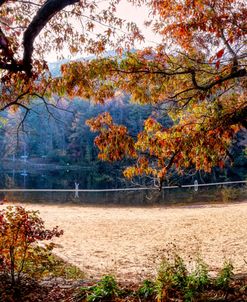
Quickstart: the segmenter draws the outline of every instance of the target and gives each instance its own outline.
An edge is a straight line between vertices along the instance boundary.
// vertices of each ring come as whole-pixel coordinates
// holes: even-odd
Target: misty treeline
[[[0,155],[2,159],[20,159],[27,155],[28,160],[40,158],[49,163],[88,165],[89,163],[97,161],[97,150],[94,144],[94,139],[97,134],[90,132],[89,128],[86,124],[86,120],[106,111],[110,112],[115,122],[126,125],[129,129],[130,133],[134,136],[142,129],[144,120],[153,113],[151,106],[142,106],[130,104],[127,97],[123,97],[113,101],[111,101],[103,105],[90,103],[91,102],[76,99],[72,101],[61,99],[54,99],[52,103],[46,103],[41,100],[34,100],[30,107],[28,114],[25,109],[19,108],[1,113],[0,120]]]
[[[54,98],[53,102],[47,103],[42,100],[34,100],[30,107],[31,110],[27,113],[25,109],[19,108],[2,112],[0,116],[0,154],[2,161],[10,162],[22,160],[26,157],[28,162],[55,164],[63,166],[70,165],[74,165],[99,171],[99,167],[105,176],[114,173],[121,175],[122,169],[131,163],[127,160],[120,163],[113,163],[101,162],[97,157],[98,151],[94,144],[94,140],[97,134],[91,132],[85,122],[89,119],[96,116],[101,113],[107,111],[111,114],[115,122],[127,126],[132,136],[136,137],[143,127],[143,122],[148,116],[153,115],[161,121],[163,125],[169,127],[172,123],[168,116],[150,105],[141,105],[130,103],[127,96],[122,95],[115,100],[110,101],[103,105],[96,104],[78,99],[74,99],[73,101]],[[218,168],[213,169],[212,174],[200,173],[199,177],[205,180],[219,180],[219,176],[224,179],[241,179],[245,177],[246,160],[244,156],[244,144],[241,142],[246,134],[238,134],[238,140],[234,143],[231,151],[235,159],[234,165],[229,165],[223,172]],[[182,178],[190,178],[194,171],[188,171]]]

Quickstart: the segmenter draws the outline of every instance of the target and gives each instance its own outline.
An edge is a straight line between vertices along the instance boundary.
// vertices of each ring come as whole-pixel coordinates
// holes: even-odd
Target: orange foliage
[[[134,141],[129,135],[126,127],[119,125],[114,124],[111,117],[108,112],[102,114],[97,117],[87,121],[87,124],[93,132],[99,131],[100,135],[96,137],[95,142],[100,151],[99,155],[99,159],[112,161],[123,159],[125,157],[136,157],[136,152],[134,146]]]
[[[131,142],[131,152],[127,155],[137,157],[135,165],[126,169],[124,173],[127,178],[142,174],[150,174],[162,181],[169,170],[174,169],[182,172],[190,167],[208,172],[215,166],[223,168],[227,160],[232,158],[229,151],[232,141],[239,130],[247,125],[246,80],[246,55],[244,41],[246,34],[246,6],[243,0],[235,0],[227,1],[198,0],[178,1],[147,1],[156,17],[156,21],[149,22],[153,28],[163,36],[164,44],[131,53],[125,53],[123,57],[97,59],[89,62],[76,64],[77,72],[84,79],[76,81],[77,89],[76,95],[85,96],[87,92],[92,99],[101,102],[114,95],[115,90],[119,89],[131,96],[131,101],[143,104],[153,104],[161,117],[164,110],[173,120],[173,127],[166,128],[156,121],[154,117],[149,117],[144,124],[144,129],[138,136],[133,147]],[[125,152],[119,152],[119,145],[109,144],[108,137],[105,133],[105,129],[98,127],[99,135],[95,142],[101,151],[100,157],[104,159],[121,159]],[[69,64],[63,82],[65,86],[73,70]]]

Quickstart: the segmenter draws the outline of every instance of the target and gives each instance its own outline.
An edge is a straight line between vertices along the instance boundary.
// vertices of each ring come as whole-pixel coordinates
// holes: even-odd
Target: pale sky
[[[160,40],[159,36],[154,34],[150,28],[148,28],[144,25],[144,21],[148,19],[149,12],[149,8],[147,6],[135,7],[129,3],[125,0],[122,0],[118,6],[117,7],[117,16],[129,22],[131,21],[137,24],[137,26],[141,29],[142,33],[145,37],[145,43],[140,44],[136,44],[136,48],[143,48],[146,46],[156,46]],[[54,53],[50,52],[46,57],[47,62],[53,62],[57,60],[57,54],[55,51]],[[79,53],[75,58],[78,57],[87,56],[88,54]],[[69,56],[69,52],[65,48],[64,53],[65,57]],[[102,1],[102,5],[106,4],[108,2],[106,1]],[[99,31],[102,30],[99,25]],[[94,34],[96,33],[96,29],[95,28]]]
[[[145,45],[155,46],[159,40],[159,37],[156,35],[154,33],[150,28],[148,28],[144,25],[144,21],[150,18],[149,15],[149,9],[148,7],[144,5],[140,7],[135,7],[133,6],[125,0],[122,0],[118,6],[118,11],[117,9],[118,16],[128,21],[132,21],[135,22],[142,31],[146,39],[146,41]]]

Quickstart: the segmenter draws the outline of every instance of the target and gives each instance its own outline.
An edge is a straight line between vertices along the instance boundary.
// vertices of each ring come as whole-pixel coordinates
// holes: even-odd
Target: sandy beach
[[[81,268],[86,274],[87,278],[98,278],[104,274],[113,273],[119,280],[136,281],[155,275],[160,262],[172,244],[176,245],[177,252],[189,262],[191,257],[195,258],[200,255],[210,266],[215,272],[223,264],[225,259],[231,259],[236,272],[247,272],[247,202],[237,204],[217,205],[190,207],[151,207],[147,208],[131,207],[100,207],[28,204],[23,206],[29,209],[39,210],[41,216],[45,221],[47,227],[60,226],[64,231],[64,235],[54,240],[57,245],[54,251],[57,255]]]

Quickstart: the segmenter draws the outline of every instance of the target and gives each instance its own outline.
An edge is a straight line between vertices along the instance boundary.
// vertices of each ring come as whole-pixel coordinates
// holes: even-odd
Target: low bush
[[[137,292],[137,294],[139,297],[141,301],[149,301],[154,299],[155,295],[155,291],[156,291],[155,287],[155,283],[153,281],[149,280],[144,280]]]
[[[234,201],[237,201],[240,197],[241,196],[242,190],[241,188],[229,187],[225,187],[221,190],[222,200],[222,201],[226,203]]]
[[[144,280],[138,289],[132,285],[124,289],[118,285],[113,276],[105,276],[96,284],[80,288],[73,301],[78,302],[175,302],[195,302],[216,301],[220,302],[225,301],[247,301],[247,289],[246,284],[247,280],[247,276],[240,278],[233,278],[232,270],[233,268],[231,262],[226,262],[218,274],[216,278],[211,277],[208,272],[208,266],[200,259],[196,259],[194,269],[189,270],[185,264],[184,260],[178,255],[174,253],[173,257],[165,258],[162,262],[157,274],[157,277],[153,280]]]
[[[85,287],[81,288],[81,292],[79,296],[79,298],[86,300],[88,302],[92,302],[115,301],[115,298],[119,296],[120,292],[121,292],[114,277],[110,275],[106,276],[104,276],[97,284],[93,286]]]
[[[54,237],[58,237],[64,233],[56,227],[50,230],[45,228],[43,220],[39,216],[38,211],[29,211],[20,206],[8,206],[7,208],[0,211],[0,273],[6,277],[10,277],[11,287],[20,282],[20,278],[25,274],[36,277],[42,275],[51,261],[50,260],[51,252],[53,248],[53,243],[48,243],[41,248],[36,244],[39,242],[49,240]]]
[[[178,254],[174,254],[171,258],[164,258],[159,269],[155,283],[155,287],[157,299],[157,301],[167,301],[171,297],[176,296],[184,301],[193,301],[194,298],[210,284],[210,279],[209,279],[207,266],[202,260],[197,260],[195,269],[191,272],[189,272],[182,258]]]

